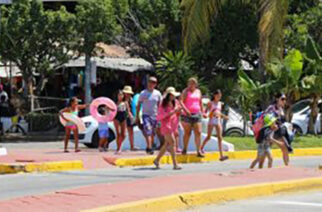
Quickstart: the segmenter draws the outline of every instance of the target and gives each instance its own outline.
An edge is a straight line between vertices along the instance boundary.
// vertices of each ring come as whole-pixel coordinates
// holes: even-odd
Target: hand
[[[138,115],[135,120],[135,122],[137,125],[141,123],[140,122]]]
[[[227,115],[223,115],[223,117],[225,120],[229,120],[229,117]]]
[[[203,118],[207,118],[208,117],[206,113],[203,113]]]
[[[186,115],[190,117],[191,115],[190,111],[188,109],[186,112]]]

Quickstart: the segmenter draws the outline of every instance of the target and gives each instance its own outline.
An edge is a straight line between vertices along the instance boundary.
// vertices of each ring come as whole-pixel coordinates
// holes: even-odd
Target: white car
[[[82,143],[88,147],[93,148],[97,148],[99,143],[98,128],[98,122],[91,116],[87,116],[82,118],[83,122],[85,123],[86,129],[85,131],[79,134],[79,142]],[[146,142],[144,137],[140,129],[136,125],[134,128],[134,142],[136,147],[142,150],[146,148]],[[109,148],[116,150],[116,141],[115,143],[116,134],[114,125],[111,121],[109,124],[109,139],[110,143]],[[218,151],[217,138],[213,137],[207,144],[205,148],[206,151]],[[224,151],[234,151],[234,145],[224,141],[223,146]],[[195,151],[194,137],[193,132],[189,142],[188,151]],[[130,149],[130,145],[129,140],[127,135],[123,143],[122,148],[124,150]],[[179,145],[182,149],[183,145],[183,133],[181,129],[179,132],[180,137],[179,141]],[[202,133],[202,139],[206,138],[206,133]],[[156,144],[160,143],[156,137]],[[71,138],[73,141],[73,134]]]
[[[297,132],[298,134],[303,135],[307,134],[309,121],[309,117],[311,112],[311,110],[309,106],[310,100],[304,100],[297,102],[293,107],[293,114],[292,121],[293,127]],[[321,133],[321,113],[319,113],[315,124],[315,132],[317,133]],[[321,108],[322,108],[322,101],[319,101],[318,107]]]

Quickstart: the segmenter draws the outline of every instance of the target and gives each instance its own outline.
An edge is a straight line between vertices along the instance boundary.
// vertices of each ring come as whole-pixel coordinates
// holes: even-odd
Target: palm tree
[[[289,0],[182,0],[182,6],[184,11],[182,24],[183,26],[183,40],[186,53],[190,52],[197,44],[207,41],[210,35],[210,26],[212,21],[215,20],[222,6],[226,4],[234,4],[239,3],[241,4],[252,3],[257,5],[260,16],[259,24],[258,25],[260,53],[260,70],[263,76],[265,74],[265,64],[273,58],[283,59],[283,29],[287,13]]]

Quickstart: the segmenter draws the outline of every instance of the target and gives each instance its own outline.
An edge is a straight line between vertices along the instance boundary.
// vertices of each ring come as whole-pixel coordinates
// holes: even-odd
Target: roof
[[[151,71],[154,69],[152,64],[145,60],[140,58],[110,58],[106,57],[102,58],[98,57],[94,57],[93,56],[92,61],[96,62],[96,66],[101,68],[105,68],[115,70],[121,70],[129,72],[133,72],[143,70]],[[83,56],[77,59],[73,60],[71,60],[67,63],[62,66],[64,67],[85,67],[85,57]]]

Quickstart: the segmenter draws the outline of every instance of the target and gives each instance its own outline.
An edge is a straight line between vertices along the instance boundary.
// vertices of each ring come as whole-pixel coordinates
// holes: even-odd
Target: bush
[[[28,115],[27,113],[26,119],[29,124],[29,131],[37,132],[42,131],[47,131],[57,127],[58,125],[58,116],[57,114],[47,113],[29,113]]]

